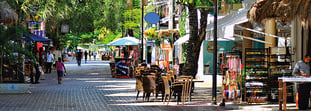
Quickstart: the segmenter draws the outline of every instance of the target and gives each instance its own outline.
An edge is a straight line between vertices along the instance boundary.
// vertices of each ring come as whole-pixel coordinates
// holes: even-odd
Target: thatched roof
[[[172,35],[170,34],[175,34],[179,35],[179,30],[171,29],[167,29],[169,30],[161,30],[155,31],[158,33],[158,37],[167,36]]]
[[[14,9],[12,9],[10,5],[5,1],[1,2],[0,3],[0,22],[3,22],[5,25],[16,24],[18,19],[18,16]]]
[[[260,22],[265,19],[270,18],[275,18],[285,22],[286,21],[292,21],[295,17],[299,17],[302,21],[302,22],[306,22],[309,19],[311,19],[311,3],[310,5],[311,0],[260,0],[251,7],[248,12],[247,17],[248,17],[250,21]]]

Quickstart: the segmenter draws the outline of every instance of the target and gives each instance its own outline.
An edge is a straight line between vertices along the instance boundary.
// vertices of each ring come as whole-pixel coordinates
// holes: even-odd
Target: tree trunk
[[[198,29],[197,9],[195,9],[195,7],[190,5],[189,7],[188,5],[189,13],[189,17],[190,35],[189,42],[187,45],[187,52],[186,63],[182,71],[184,75],[190,75],[194,77],[196,76],[198,67],[198,62],[200,51],[201,45],[204,39],[205,39],[206,33],[207,17],[209,10],[201,10],[200,29]]]

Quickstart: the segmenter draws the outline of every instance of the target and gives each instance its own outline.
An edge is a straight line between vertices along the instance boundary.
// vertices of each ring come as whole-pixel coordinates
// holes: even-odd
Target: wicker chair
[[[162,100],[163,102],[163,98],[164,96],[164,100],[163,104],[165,104],[166,101],[168,96],[170,96],[171,92],[171,89],[169,84],[168,79],[166,76],[162,76],[162,78],[164,86],[164,92],[162,94]]]
[[[192,76],[181,76],[173,82],[171,88],[172,86],[172,92],[169,98],[168,104],[169,103],[171,95],[174,94],[178,95],[177,103],[180,102],[182,102],[182,105],[184,105],[184,101],[185,102],[187,98],[190,98],[192,86],[191,83],[192,85]]]
[[[143,86],[142,78],[138,76],[136,78],[136,86],[137,94],[136,101],[139,95],[139,93],[144,91]],[[143,98],[144,100],[144,95]]]
[[[193,81],[193,76],[187,76],[183,75],[178,77],[181,78],[188,79],[188,85],[185,90],[185,94],[184,92],[185,95],[183,97],[185,98],[183,98],[185,102],[187,98],[190,102],[191,98],[191,94],[193,91],[193,84],[195,84],[191,81]]]
[[[144,94],[145,99],[149,101],[150,95],[150,94],[155,92],[156,88],[155,76],[151,75],[143,75],[142,78]]]

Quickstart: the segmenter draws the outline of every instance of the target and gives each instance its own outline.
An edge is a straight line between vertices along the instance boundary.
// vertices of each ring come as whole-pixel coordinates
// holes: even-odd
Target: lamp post
[[[216,84],[217,86],[217,19],[218,13],[217,15],[218,9],[218,0],[214,0],[214,33],[213,38],[214,36],[213,40],[214,38],[213,42],[214,42],[213,46],[214,44],[213,60],[213,77],[212,92],[212,104],[216,105],[217,103],[216,99],[217,100],[216,92],[217,94],[216,90],[217,88]]]
[[[142,16],[141,23],[142,21],[141,25],[142,23],[141,30],[141,55],[140,53],[141,59],[141,64],[143,62],[144,52],[144,43],[143,45],[144,37],[144,32],[143,34],[144,30],[144,7],[143,0],[141,1],[141,5],[142,9],[141,7],[142,11]]]

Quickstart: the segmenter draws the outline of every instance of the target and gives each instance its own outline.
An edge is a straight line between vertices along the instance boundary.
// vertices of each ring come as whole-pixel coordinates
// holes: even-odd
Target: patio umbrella
[[[125,46],[134,45],[138,45],[139,43],[139,39],[137,39],[134,37],[125,37],[118,39],[111,42],[106,45],[109,46]]]
[[[98,47],[106,47],[108,45],[101,44],[99,45],[96,46]]]
[[[41,36],[40,36],[33,34],[23,34],[24,38],[24,40],[31,41],[49,41],[52,40]]]
[[[85,49],[79,46],[77,46],[77,49],[83,49],[81,50]]]

